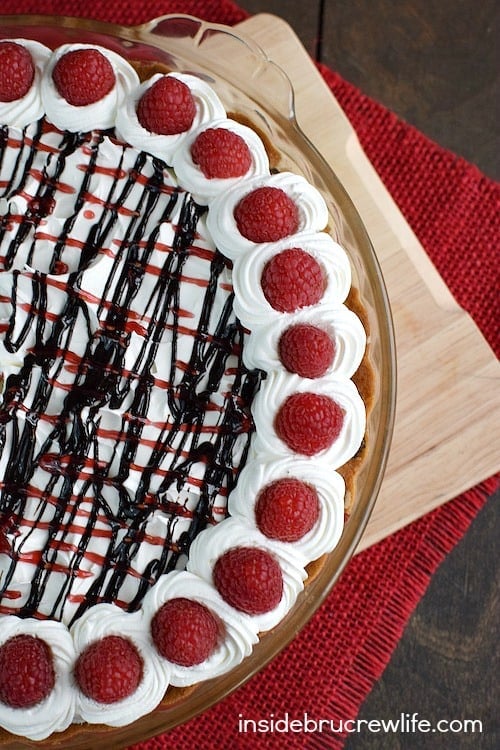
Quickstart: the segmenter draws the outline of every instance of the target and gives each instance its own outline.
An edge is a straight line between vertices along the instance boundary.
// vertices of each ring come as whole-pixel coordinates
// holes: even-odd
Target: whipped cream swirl
[[[139,82],[138,75],[134,69],[123,57],[109,49],[95,45],[81,44],[67,44],[59,47],[54,51],[47,63],[41,83],[41,95],[44,108],[47,119],[60,129],[72,132],[86,132],[96,129],[107,129],[114,126],[117,114]],[[52,74],[54,68],[60,58],[68,52],[76,51],[81,49],[96,49],[107,58],[113,69],[116,81],[114,86],[109,93],[97,101],[87,105],[77,106],[71,105],[59,93],[55,85]]]
[[[137,113],[137,106],[144,93],[158,80],[164,76],[160,72],[134,88],[124,103],[123,107],[118,110],[116,120],[116,131],[119,137],[137,148],[161,159],[171,166],[176,152],[179,147],[191,132],[203,124],[209,123],[226,117],[225,109],[214,89],[201,79],[191,74],[177,73],[166,74],[179,80],[188,86],[194,99],[196,111],[194,120],[189,130],[178,134],[164,135],[152,132],[143,127],[139,121]]]
[[[324,199],[320,192],[302,176],[288,172],[282,172],[275,174],[258,176],[248,179],[243,179],[228,190],[219,195],[210,205],[210,209],[207,221],[208,228],[217,246],[222,253],[232,260],[255,248],[255,243],[243,236],[239,230],[234,215],[235,208],[245,196],[256,189],[263,187],[273,187],[283,190],[297,205],[299,212],[299,223],[298,232],[319,232],[326,227],[328,220],[328,210]]]
[[[326,284],[320,304],[340,305],[347,298],[351,284],[351,266],[345,250],[325,232],[301,232],[279,241],[254,245],[251,249],[235,258],[233,268],[233,284],[235,291],[234,310],[244,326],[251,330],[264,325],[276,323],[283,318],[283,313],[274,309],[266,299],[261,284],[262,273],[267,263],[276,255],[288,249],[299,248],[310,254],[319,264],[324,271]]]
[[[228,517],[223,523],[206,529],[198,535],[191,546],[187,570],[201,577],[213,586],[213,568],[218,558],[231,548],[253,546],[266,550],[275,556],[280,565],[283,578],[283,592],[281,600],[275,608],[262,614],[248,615],[258,632],[268,631],[280,622],[294,604],[298,595],[303,588],[307,574],[304,568],[306,561],[298,551],[282,543],[269,539],[256,529],[252,529],[239,518]]]
[[[297,541],[286,543],[294,550],[299,552],[310,562],[333,550],[339,541],[344,526],[344,506],[345,484],[343,477],[339,473],[332,471],[328,464],[294,457],[271,460],[261,456],[256,458],[241,471],[238,483],[228,499],[228,508],[231,516],[238,517],[253,528],[258,528],[254,510],[260,494],[269,484],[282,479],[297,479],[314,488],[317,492],[320,509],[319,517],[313,528]]]
[[[40,87],[42,76],[52,51],[44,45],[36,41],[24,39],[12,39],[11,41],[25,47],[31,55],[34,66],[34,78],[31,87],[23,97],[10,102],[0,102],[0,123],[21,128],[40,118],[44,113]]]
[[[113,604],[98,604],[86,612],[71,628],[71,632],[77,653],[81,653],[92,643],[110,635],[115,635],[127,638],[135,645],[143,661],[143,672],[142,679],[138,687],[132,695],[115,703],[105,704],[96,701],[77,690],[76,718],[92,723],[105,723],[111,726],[123,726],[152,711],[162,699],[170,681],[169,667],[165,660],[158,658],[154,650],[150,647],[142,611],[128,614]]]
[[[142,605],[147,631],[150,632],[151,620],[164,603],[174,598],[189,598],[207,607],[221,623],[222,632],[216,649],[204,662],[188,667],[168,662],[171,673],[171,684],[180,687],[188,686],[205,679],[215,677],[227,672],[236,666],[251,653],[253,647],[258,641],[257,629],[251,618],[236,611],[225,602],[212,585],[197,575],[187,571],[174,571],[169,574],[161,577],[154,587],[147,593]]]
[[[331,469],[337,469],[354,456],[360,447],[365,433],[366,424],[365,407],[354,383],[349,379],[328,375],[312,380],[306,379],[284,371],[275,370],[270,372],[253,401],[252,408],[257,433],[253,446],[256,453],[264,456],[283,457],[297,456],[278,435],[274,426],[275,416],[288,397],[296,393],[313,392],[331,397],[343,410],[343,423],[339,434],[329,447],[323,450],[315,456],[315,460],[321,460],[327,462]]]
[[[5,616],[1,618],[0,637],[0,646],[12,638],[21,634],[33,636],[41,639],[49,646],[52,656],[55,675],[55,684],[49,695],[39,703],[28,708],[12,708],[0,700],[0,726],[12,733],[22,735],[32,740],[43,740],[54,732],[64,731],[74,720],[76,700],[76,692],[73,686],[72,670],[76,655],[74,642],[65,625],[56,621],[42,621],[31,618],[22,619],[16,616]]]
[[[337,306],[326,303],[311,306],[290,314],[285,313],[266,325],[260,326],[255,325],[246,340],[244,352],[244,363],[251,368],[255,367],[268,371],[283,368],[279,353],[279,344],[282,334],[293,325],[310,324],[327,332],[334,343],[334,358],[326,374],[329,374],[351,378],[359,367],[365,351],[366,335],[360,320],[353,312],[343,305]]]
[[[181,143],[173,158],[173,167],[180,182],[186,189],[190,191],[197,202],[203,205],[210,204],[212,200],[224,191],[240,183],[242,179],[249,179],[256,176],[269,174],[269,160],[262,141],[254,130],[231,119],[223,119],[210,122],[210,128],[219,129],[226,129],[241,137],[246,142],[251,154],[251,165],[244,177],[228,178],[209,178],[205,177],[199,166],[192,160],[191,148],[199,135],[207,129],[207,125],[198,128],[188,135]]]

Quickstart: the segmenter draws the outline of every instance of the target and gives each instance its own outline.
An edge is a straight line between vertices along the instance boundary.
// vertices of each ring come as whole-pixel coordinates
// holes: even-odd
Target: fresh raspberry
[[[287,193],[279,188],[269,186],[265,186],[256,189],[244,196],[237,205],[234,211],[234,215],[238,229],[242,235],[251,241],[256,243],[277,241],[293,234],[299,230],[299,211],[297,205]]]
[[[311,324],[305,323],[294,325],[285,330],[279,340],[278,349],[281,361],[286,369],[305,378],[318,378],[325,374],[333,362],[335,349],[333,340],[326,331]]]
[[[236,178],[245,175],[251,167],[252,159],[250,150],[244,139],[239,135],[225,128],[208,128],[197,136],[191,147],[191,155],[194,163],[198,165],[206,178]]]
[[[192,125],[196,112],[196,107],[194,99],[188,86],[183,82],[173,76],[165,75],[154,82],[145,92],[139,101],[137,108],[137,114],[140,124],[148,131],[162,135],[173,135],[187,131]]]
[[[85,106],[99,101],[111,91],[115,84],[115,76],[113,68],[110,62],[99,50],[92,48],[84,48],[67,52],[59,58],[54,67],[52,74],[55,85],[60,95],[70,104],[74,106]]]
[[[32,58],[28,50],[21,45],[14,42],[4,41],[0,43],[0,102],[11,102],[24,96],[30,88],[33,82],[35,70]]]
[[[151,622],[151,632],[153,640],[160,654],[170,661],[183,666],[189,667],[204,661],[212,654],[217,645],[219,634],[219,627],[216,619],[209,609],[200,603],[184,598],[178,598],[167,601],[158,611]]]
[[[279,253],[271,258],[264,267],[261,279],[261,284],[264,295],[271,306],[279,312],[292,312],[300,308],[318,303],[322,298],[326,284],[323,270],[317,260],[307,252],[299,248],[290,248]]]
[[[283,590],[283,579],[280,565],[271,553],[263,549],[252,547],[234,547],[225,552],[217,561],[214,567],[213,574],[214,583],[221,596],[233,607],[250,615],[261,614],[273,610],[280,602]]]
[[[339,405],[332,399],[326,395],[309,392],[294,393],[286,399],[278,411],[275,421],[275,428],[278,435],[287,445],[291,450],[304,455],[311,456],[331,446],[339,435],[343,422],[343,412]]]
[[[0,702],[14,708],[27,708],[37,705],[49,695],[55,685],[55,674],[51,649],[46,642],[39,638],[28,634],[21,634],[11,638],[0,647]]]
[[[128,697],[136,690],[141,681],[143,672],[143,661],[135,645],[127,638],[115,635],[110,635],[92,643],[80,654],[75,667],[75,678],[82,692],[88,697],[100,703],[108,704],[116,702]]]
[[[286,542],[296,542],[311,530],[319,517],[320,507],[317,491],[311,486],[300,480],[293,478],[284,478],[275,481],[265,487],[259,495],[255,508],[255,515],[258,528],[267,537]]]

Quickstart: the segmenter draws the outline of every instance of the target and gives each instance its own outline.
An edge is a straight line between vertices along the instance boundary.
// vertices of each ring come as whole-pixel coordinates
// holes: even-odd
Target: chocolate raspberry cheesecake
[[[105,46],[71,43],[51,49],[28,38],[0,40],[0,724],[8,732],[38,741],[80,722],[124,726],[153,711],[173,687],[187,687],[228,672],[247,658],[263,633],[279,625],[307,583],[309,564],[335,548],[342,533],[346,498],[346,466],[361,450],[365,434],[366,404],[353,379],[365,355],[366,335],[361,312],[347,305],[352,283],[350,259],[328,229],[331,219],[322,193],[301,175],[277,169],[264,136],[227,110],[213,86],[192,73],[160,71],[151,75]]]

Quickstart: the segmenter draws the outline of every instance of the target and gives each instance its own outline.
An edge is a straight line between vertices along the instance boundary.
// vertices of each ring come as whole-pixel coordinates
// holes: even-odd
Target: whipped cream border
[[[303,231],[276,242],[257,244],[234,260],[233,271],[233,285],[235,292],[234,309],[242,324],[252,330],[267,324],[274,325],[283,318],[283,313],[274,309],[267,300],[261,287],[260,280],[266,264],[276,255],[288,249],[298,248],[310,254],[319,264],[325,275],[326,286],[321,300],[318,305],[305,308],[318,310],[326,304],[337,306],[345,301],[351,286],[351,266],[345,250],[324,231],[316,232]],[[289,315],[290,320],[301,311]]]
[[[228,517],[225,521],[200,532],[191,545],[187,569],[213,585],[213,568],[218,558],[232,547],[253,546],[271,553],[279,562],[283,576],[283,593],[280,601],[275,608],[262,614],[247,615],[254,624],[258,632],[265,632],[278,624],[293,606],[298,595],[303,589],[307,574],[305,570],[306,560],[297,550],[292,550],[283,543],[268,539],[257,529],[250,528],[239,518]]]
[[[207,219],[207,226],[218,249],[227,257],[233,260],[254,248],[256,244],[242,235],[239,231],[234,215],[234,211],[239,202],[249,193],[258,188],[269,186],[283,190],[297,204],[299,212],[299,223],[298,232],[318,232],[326,228],[328,220],[328,210],[325,200],[319,191],[302,176],[288,172],[281,172],[269,175],[259,175],[249,179],[243,179],[228,190],[220,194],[210,205],[210,210]]]
[[[38,119],[45,113],[41,95],[41,81],[44,71],[52,52],[49,48],[37,41],[21,39],[8,39],[10,41],[25,47],[31,54],[34,66],[34,78],[31,87],[24,96],[11,102],[0,102],[0,123],[21,128]]]
[[[367,338],[360,320],[343,305],[351,284],[351,267],[346,253],[325,230],[330,215],[324,198],[304,177],[287,172],[270,175],[264,147],[255,131],[227,120],[224,108],[213,88],[193,75],[171,73],[191,86],[198,110],[192,128],[179,136],[157,136],[144,130],[138,123],[134,104],[156,77],[140,85],[134,69],[116,53],[97,46],[111,61],[118,83],[97,108],[107,112],[101,121],[94,107],[73,107],[59,97],[51,80],[51,71],[63,47],[37,63],[36,91],[30,92],[29,122],[41,117],[40,100],[47,116],[58,128],[77,130],[115,127],[125,141],[166,161],[177,167],[181,184],[193,179],[192,189],[202,204],[209,204],[207,226],[220,251],[233,261],[234,310],[247,330],[245,363],[269,373],[252,406],[256,429],[249,458],[227,503],[231,516],[201,532],[192,543],[186,571],[166,573],[146,595],[139,610],[131,615],[112,604],[99,604],[88,610],[70,629],[56,621],[23,620],[14,615],[1,618],[0,644],[18,631],[42,634],[52,648],[58,683],[49,697],[33,709],[11,709],[0,703],[0,726],[36,740],[65,729],[73,720],[122,726],[151,711],[162,699],[169,684],[186,686],[230,671],[250,654],[261,633],[277,625],[293,606],[307,579],[306,565],[335,547],[342,533],[345,486],[342,476],[334,471],[357,452],[364,434],[366,419],[364,405],[351,379],[363,356]],[[225,602],[213,586],[212,571],[216,560],[227,548],[252,545],[269,551],[280,563],[284,582],[283,597],[275,609],[262,615],[244,615]],[[144,659],[144,679],[132,697],[105,707],[83,696],[76,686],[72,672],[79,652],[91,642],[112,632],[130,637]],[[150,622],[157,609],[170,598],[186,595],[212,609],[221,622],[223,635],[215,652],[202,664],[187,668],[170,663],[157,653],[150,635]],[[299,390],[330,394],[344,410],[344,423],[339,441],[321,455],[308,458],[297,456],[283,445],[272,427],[277,406],[288,395]],[[320,502],[320,516],[314,528],[298,542],[288,543],[267,539],[255,525],[254,507],[260,491],[272,480],[286,476],[301,478],[316,488]],[[327,281],[324,297],[319,304],[290,314],[278,313],[267,303],[260,287],[260,276],[266,260],[287,247],[304,246],[324,266]],[[300,225],[298,233],[279,242],[256,245],[240,235],[232,212],[240,199],[250,191],[266,184],[284,189],[299,206]],[[215,124],[234,129],[245,137],[255,155],[253,168],[242,179],[207,181],[185,155],[199,130]],[[313,322],[334,334],[337,353],[330,370],[322,379],[308,380],[286,372],[277,354],[277,342],[284,328],[297,322]],[[91,45],[63,45],[72,49]],[[40,724],[38,716],[50,717]]]
[[[331,470],[330,466],[326,463],[293,457],[271,460],[259,455],[253,459],[250,465],[246,465],[240,474],[237,485],[229,497],[228,509],[231,516],[239,518],[253,528],[257,528],[255,509],[260,494],[265,487],[278,480],[291,478],[300,480],[314,488],[317,492],[320,508],[319,517],[312,529],[298,541],[283,543],[302,554],[307,561],[311,561],[334,549],[338,542],[342,533],[344,524],[344,509],[345,481],[339,473]]]
[[[167,662],[159,658],[155,650],[150,647],[148,636],[144,626],[142,610],[132,613],[126,613],[114,604],[98,604],[86,611],[70,630],[77,654],[82,653],[87,646],[99,639],[111,635],[118,635],[129,639],[136,647],[143,661],[143,676],[138,688],[129,697],[111,704],[102,704],[86,696],[74,685],[77,698],[75,719],[90,723],[105,723],[111,726],[123,726],[132,722],[155,709],[162,699],[170,681],[170,673]]]
[[[192,685],[202,680],[212,678],[223,674],[239,664],[246,656],[250,655],[252,648],[258,641],[258,631],[251,619],[242,613],[238,613],[222,599],[213,585],[194,573],[186,570],[172,572],[161,576],[155,585],[145,596],[142,604],[145,630],[150,634],[151,620],[164,603],[177,597],[186,598],[186,591],[189,591],[189,597],[206,606],[220,622],[221,632],[217,649],[204,661],[189,668],[169,661],[160,656],[161,660],[167,662],[171,671],[171,684],[180,687]]]
[[[296,393],[311,392],[331,397],[341,408],[344,414],[343,422],[340,433],[331,445],[314,456],[315,461],[326,461],[332,470],[339,468],[355,455],[361,445],[366,429],[365,407],[356,387],[350,379],[333,375],[326,375],[313,381],[284,371],[271,370],[254,399],[251,407],[256,427],[256,436],[252,447],[256,455],[283,457],[283,458],[297,456],[278,435],[274,425],[275,415],[287,398]]]
[[[155,82],[164,77],[163,73],[158,73],[134,88],[121,109],[118,110],[116,118],[116,132],[121,139],[135,147],[161,159],[171,166],[175,152],[195,129],[203,125],[225,117],[225,110],[215,91],[203,80],[191,74],[173,72],[164,75],[178,79],[189,87],[195,103],[196,110],[194,120],[189,130],[178,134],[170,135],[161,135],[149,131],[140,124],[136,111],[138,102],[144,94]]]
[[[0,618],[0,646],[10,639],[18,635],[25,634],[40,638],[46,642],[51,649],[55,676],[55,685],[50,694],[42,701],[34,706],[24,709],[10,707],[0,701],[0,726],[14,734],[20,734],[32,740],[44,740],[54,732],[61,732],[74,722],[77,694],[73,687],[72,672],[76,655],[74,641],[66,626],[56,621],[45,621],[32,618],[21,619],[15,616],[5,616]]]
[[[193,196],[198,203],[210,205],[211,201],[224,191],[240,183],[242,179],[246,179],[262,175],[269,175],[269,159],[261,138],[252,129],[229,118],[223,118],[209,123],[210,128],[219,129],[226,129],[240,136],[247,144],[250,150],[252,158],[251,166],[243,177],[231,178],[217,178],[209,179],[204,176],[197,164],[194,163],[191,154],[191,148],[197,137],[208,128],[206,123],[187,135],[180,145],[173,158],[173,167],[179,181]]]
[[[279,354],[279,345],[282,334],[292,326],[300,324],[309,324],[327,332],[334,343],[334,358],[325,375],[334,374],[351,378],[358,369],[364,354],[366,343],[366,334],[359,318],[344,305],[337,306],[326,303],[308,307],[291,314],[284,313],[275,320],[261,327],[256,326],[246,342],[243,354],[244,363],[249,368],[272,369],[280,370],[282,366]]]
[[[47,119],[60,129],[75,132],[84,132],[95,129],[105,130],[114,126],[118,112],[139,80],[137,73],[131,65],[120,55],[106,48],[97,45],[85,44],[65,44],[55,50],[46,63],[41,82],[41,97]],[[58,60],[66,53],[81,49],[96,49],[106,57],[112,66],[115,76],[115,85],[106,96],[94,103],[81,106],[74,106],[67,102],[58,92],[52,77],[53,70]]]

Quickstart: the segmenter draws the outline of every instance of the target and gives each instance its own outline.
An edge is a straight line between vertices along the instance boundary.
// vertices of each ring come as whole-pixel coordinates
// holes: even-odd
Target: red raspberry
[[[47,643],[40,638],[27,634],[21,634],[11,638],[0,647],[0,702],[14,708],[27,708],[37,705],[49,695],[55,685],[55,674],[51,650]]]
[[[308,392],[294,394],[288,397],[278,411],[275,421],[275,428],[278,435],[287,445],[291,450],[304,455],[311,456],[331,446],[339,434],[343,423],[343,412],[339,405],[332,399],[326,395]]]
[[[244,139],[237,134],[225,128],[208,128],[198,135],[191,147],[191,155],[194,163],[198,164],[205,177],[209,179],[216,178],[234,178],[244,176],[251,167],[252,159],[250,150]]]
[[[319,517],[320,507],[318,496],[314,488],[300,480],[293,478],[283,478],[271,483],[263,489],[258,498],[255,509],[256,522],[258,527],[263,534],[270,538],[286,542],[294,542],[300,539],[311,530]]]
[[[192,125],[196,112],[195,101],[188,86],[183,82],[172,76],[165,75],[154,82],[145,92],[139,101],[137,108],[137,114],[140,124],[148,131],[162,135],[173,135],[187,131]]]
[[[127,638],[114,635],[110,635],[92,643],[80,654],[75,667],[75,678],[82,692],[88,697],[100,703],[108,704],[116,702],[128,697],[136,690],[141,681],[143,672],[143,661],[135,645]]]
[[[296,203],[281,189],[269,186],[265,186],[254,190],[242,198],[234,210],[234,215],[238,229],[243,236],[255,243],[277,241],[297,232],[299,227],[299,212]]]
[[[271,553],[257,547],[236,547],[230,549],[219,558],[214,566],[213,575],[214,584],[224,600],[237,609],[251,615],[260,614],[273,610],[280,602],[283,590],[283,579],[280,565]]]
[[[33,82],[35,70],[32,58],[28,50],[21,45],[14,42],[4,41],[0,43],[0,102],[11,102],[24,96],[30,88]]]
[[[74,106],[84,106],[99,101],[111,91],[115,84],[115,76],[113,68],[110,62],[99,50],[92,48],[85,48],[70,51],[61,56],[55,64],[52,75],[56,87],[60,95],[70,104]]]
[[[217,620],[208,608],[198,602],[184,598],[178,598],[167,601],[158,611],[151,622],[151,632],[153,640],[160,654],[170,661],[183,666],[189,667],[204,661],[212,654],[217,645],[219,634],[219,626]]]
[[[323,376],[333,362],[334,354],[334,342],[326,331],[311,324],[304,323],[292,326],[283,332],[278,345],[279,356],[286,369],[305,378],[317,378]]]
[[[271,306],[281,312],[292,312],[300,308],[318,303],[322,298],[326,284],[324,273],[318,261],[305,251],[299,248],[292,248],[283,251],[271,258],[265,266],[261,278],[261,284],[264,295]]]

